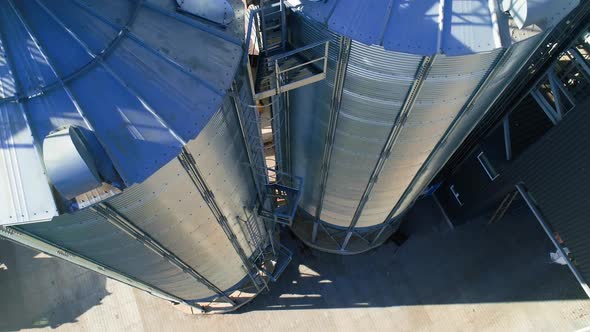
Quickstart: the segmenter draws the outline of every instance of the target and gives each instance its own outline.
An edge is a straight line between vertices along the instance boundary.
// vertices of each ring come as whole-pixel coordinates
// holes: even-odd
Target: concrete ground
[[[493,225],[487,225],[485,217],[451,230],[430,200],[422,200],[413,209],[403,230],[412,236],[399,248],[392,241],[371,252],[357,256],[343,257],[315,252],[305,248],[295,240],[285,236],[286,243],[296,251],[294,260],[270,292],[257,298],[238,313],[221,316],[193,316],[182,313],[166,302],[120,283],[0,240],[0,331],[24,329],[56,329],[60,331],[158,331],[215,330],[242,331],[356,331],[575,331],[590,325],[590,302],[566,267],[549,263],[550,242],[523,206],[517,203],[504,219]]]

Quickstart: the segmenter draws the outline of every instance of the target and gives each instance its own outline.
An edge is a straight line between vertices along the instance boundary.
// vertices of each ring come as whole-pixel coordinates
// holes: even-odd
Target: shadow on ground
[[[457,228],[452,232],[430,198],[418,202],[408,217],[408,226],[403,229],[413,234],[400,248],[390,240],[383,246],[364,254],[353,256],[339,256],[317,252],[304,247],[289,234],[283,237],[291,248],[295,248],[293,261],[276,284],[271,285],[271,293],[259,297],[241,311],[301,309],[379,307],[477,303],[486,303],[586,299],[585,294],[567,267],[549,263],[549,253],[554,248],[524,204],[516,202],[501,221],[489,226],[485,217]]]
[[[403,231],[410,235],[407,241],[400,247],[391,241],[368,253],[352,256],[340,256],[314,251],[306,247],[287,232],[282,239],[294,252],[293,260],[277,283],[271,284],[271,290],[237,312],[345,308],[372,308],[451,304],[536,302],[585,299],[585,295],[566,267],[549,263],[549,253],[553,247],[526,207],[517,201],[500,222],[488,226],[486,217],[450,230],[433,201],[426,199],[418,202],[409,214]],[[0,331],[40,327],[55,327],[78,320],[83,313],[102,303],[103,298],[109,295],[104,277],[5,241],[0,241],[0,265],[5,264],[6,270],[0,267]]]
[[[91,308],[100,304],[102,299],[109,294],[105,288],[106,278],[93,272],[87,271],[72,264],[67,263],[4,240],[0,240],[0,331],[12,331],[29,328],[50,327],[54,328],[66,323],[75,322],[79,316]]]

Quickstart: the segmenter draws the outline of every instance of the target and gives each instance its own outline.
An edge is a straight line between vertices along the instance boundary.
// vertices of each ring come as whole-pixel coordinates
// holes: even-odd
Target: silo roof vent
[[[45,139],[43,143],[43,157],[48,176],[57,191],[66,199],[72,199],[79,195],[100,187],[102,183],[94,158],[91,153],[88,144],[80,130],[74,126],[67,126],[58,129],[50,133]]]

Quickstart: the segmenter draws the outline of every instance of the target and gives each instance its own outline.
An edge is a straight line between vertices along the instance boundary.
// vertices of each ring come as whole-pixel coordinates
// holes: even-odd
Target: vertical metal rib
[[[73,251],[66,249],[44,239],[41,239],[27,232],[11,227],[6,227],[0,226],[0,238],[4,238],[13,242],[64,260],[113,279],[142,290],[166,300],[194,306],[200,308],[194,304],[188,304],[184,300],[179,298],[153,286],[145,283],[109,267],[98,263]]]
[[[417,98],[422,87],[431,69],[435,57],[424,57],[416,73],[414,82],[407,96],[390,132],[379,156],[378,160],[370,177],[367,185],[356,209],[347,232],[347,234],[341,247],[341,250],[345,250],[353,233],[353,230],[357,223],[368,200],[374,186],[390,154],[393,147],[397,141]]]
[[[576,278],[586,294],[590,298],[590,288],[579,271],[570,259],[567,254],[564,250],[562,246],[558,243],[551,229],[544,219],[541,212],[536,205],[522,184],[517,184],[516,188],[523,198],[533,214],[562,257],[564,258],[568,266]]]
[[[244,113],[241,103],[239,90],[235,80],[232,84],[231,90],[232,96],[231,96],[234,106],[238,120],[240,128],[242,140],[245,147],[249,162],[249,166],[254,183],[257,189],[258,198],[261,203],[264,198],[263,188],[264,184],[260,183],[260,179],[257,174],[257,168],[263,166],[257,166],[258,162],[256,161],[254,153],[250,144],[249,145],[246,119],[244,119]]]
[[[90,208],[96,213],[104,218],[110,223],[121,230],[125,233],[141,243],[146,247],[151,250],[182,271],[188,274],[213,292],[217,294],[233,305],[237,304],[231,298],[220,289],[202,275],[171,252],[142,230],[136,226],[130,221],[107,203],[100,203]]]
[[[331,109],[328,124],[328,130],[326,136],[321,167],[321,172],[320,189],[318,203],[315,215],[314,236],[312,236],[312,242],[315,242],[315,238],[317,233],[317,224],[320,219],[324,200],[325,192],[333,147],[338,119],[341,106],[342,98],[344,87],[344,82],[346,75],[351,46],[351,39],[347,37],[341,37],[340,44],[340,52],[338,58],[338,62],[335,73],[335,78],[332,98],[330,106]]]
[[[416,183],[421,177],[424,172],[429,168],[433,157],[444,144],[450,135],[454,130],[468,111],[472,108],[474,103],[489,84],[494,73],[498,71],[509,57],[510,53],[503,49],[496,59],[492,67],[481,81],[478,86],[470,97],[468,101],[461,110],[458,115],[431,152],[406,189],[398,201],[383,222],[391,222],[394,215],[399,208],[408,198],[412,190],[415,189]],[[451,158],[452,154],[449,154],[445,162]]]
[[[195,186],[208,206],[238,255],[242,261],[245,271],[251,279],[254,284],[258,287],[258,285],[252,272],[252,270],[258,271],[257,267],[251,262],[245,253],[233,231],[231,229],[229,225],[228,220],[222,212],[217,202],[213,193],[209,188],[205,180],[198,169],[196,162],[193,157],[187,149],[183,148],[182,152],[178,158],[178,159],[193,182]]]

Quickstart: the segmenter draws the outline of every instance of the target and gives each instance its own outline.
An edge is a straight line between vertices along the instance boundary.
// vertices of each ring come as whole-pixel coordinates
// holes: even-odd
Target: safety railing
[[[260,8],[250,10],[246,40],[246,51],[242,62],[247,68],[253,99],[259,100],[281,94],[325,79],[328,65],[329,40],[321,41],[289,51],[285,51],[287,47],[286,41],[282,43],[283,49],[277,50],[273,44],[272,52],[281,52],[276,55],[269,55],[271,50],[265,49],[264,32],[261,22],[265,22],[264,11]],[[251,47],[253,35],[258,45],[260,58],[258,62],[258,67],[255,75],[252,67],[248,60],[248,51]]]
[[[286,225],[291,225],[295,216],[301,197],[301,193],[303,188],[303,178],[295,176],[269,168],[267,170],[269,174],[269,182],[266,186],[265,195],[263,204],[259,208],[259,214],[264,217],[272,219],[276,223]]]

